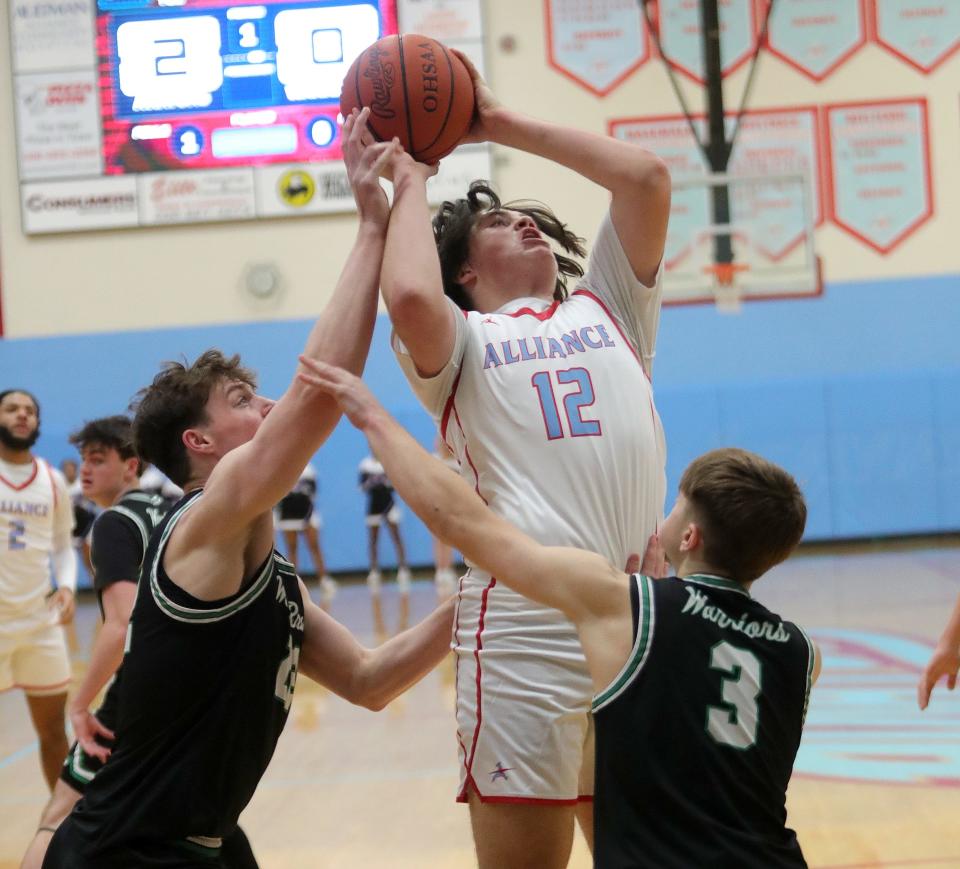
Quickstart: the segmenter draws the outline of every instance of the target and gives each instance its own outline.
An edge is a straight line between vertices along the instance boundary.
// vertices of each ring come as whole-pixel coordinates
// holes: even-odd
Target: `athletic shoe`
[[[328,604],[333,600],[337,593],[338,589],[338,584],[333,578],[328,575],[324,575],[320,581],[321,603]]]
[[[366,580],[370,593],[374,595],[379,595],[382,581],[382,577],[381,573],[377,568],[368,573]]]
[[[396,575],[398,590],[404,594],[409,593],[411,586],[411,573],[408,567],[399,567]]]

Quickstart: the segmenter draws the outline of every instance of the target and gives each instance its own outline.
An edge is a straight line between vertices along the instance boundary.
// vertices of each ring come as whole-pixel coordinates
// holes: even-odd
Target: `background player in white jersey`
[[[595,690],[596,760],[595,863],[604,869],[662,869],[668,867],[727,869],[799,869],[806,866],[795,832],[786,826],[786,792],[799,744],[810,691],[819,671],[819,655],[805,631],[766,609],[749,594],[754,581],[790,554],[802,536],[808,510],[793,476],[759,456],[739,449],[716,449],[692,461],[682,476],[676,503],[657,538],[651,538],[641,574],[627,578],[618,568],[593,552],[540,545],[492,512],[462,481],[451,478],[381,407],[358,378],[328,366],[311,366],[319,376],[303,379],[331,392],[386,466],[400,493],[434,533],[460,548],[467,557],[530,596],[565,612],[577,624]],[[678,577],[651,579],[663,574],[663,549]]]
[[[74,520],[73,509],[62,474],[30,451],[39,436],[40,408],[36,398],[25,390],[11,389],[0,392],[0,692],[17,686],[25,691],[33,724],[38,736],[41,764],[48,787],[53,788],[67,749],[64,715],[71,670],[62,625],[73,619],[77,561],[71,538]],[[51,563],[58,588],[52,588]]]
[[[327,572],[319,538],[322,521],[320,513],[315,502],[318,489],[317,473],[312,464],[307,464],[294,487],[278,504],[275,513],[277,529],[282,533],[288,558],[298,573],[299,536],[302,535],[312,559],[315,572],[318,578],[323,606],[328,606],[337,592],[337,583]]]
[[[468,139],[510,146],[552,160],[607,189],[613,199],[596,235],[586,275],[574,259],[554,252],[551,238],[568,254],[583,255],[582,242],[543,205],[524,203],[503,206],[486,184],[474,182],[466,199],[444,204],[431,227],[424,180],[430,169],[401,154],[392,166],[395,194],[381,278],[382,291],[395,329],[394,346],[406,375],[461,464],[461,473],[494,510],[543,543],[592,549],[618,565],[643,548],[663,513],[665,454],[650,383],[661,298],[660,274],[670,203],[670,178],[663,161],[633,144],[524,117],[501,106],[472,67],[478,114]],[[461,760],[461,801],[468,801],[480,866],[566,866],[576,812],[590,841],[592,780],[589,723],[590,681],[573,625],[558,611],[527,600],[473,567],[462,582],[454,644],[458,657],[458,732]],[[577,279],[570,295],[565,287],[567,277]]]

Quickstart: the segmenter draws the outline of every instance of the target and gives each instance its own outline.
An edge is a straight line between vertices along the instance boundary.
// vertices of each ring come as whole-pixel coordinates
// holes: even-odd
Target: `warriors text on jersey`
[[[800,741],[814,663],[814,649],[803,630],[768,611],[738,584],[716,576],[698,575],[680,579],[652,580],[638,574],[630,579],[636,635],[630,658],[608,688],[593,700],[596,740],[595,862],[604,869],[686,869],[697,865],[714,869],[762,869],[806,866],[795,833],[786,827],[786,790]]]
[[[62,546],[69,546],[73,520],[73,510],[64,478],[43,459],[34,458],[31,465],[23,466],[0,463],[0,578],[0,622],[5,630],[13,630],[15,624],[49,622],[53,617],[45,599],[52,589],[50,561],[52,553]],[[21,467],[23,472],[14,478]]]
[[[163,520],[150,541],[132,616],[123,668],[115,750],[68,821],[70,841],[87,862],[69,865],[120,866],[140,849],[186,842],[215,846],[235,828],[239,814],[250,799],[272,755],[292,702],[304,624],[303,599],[291,565],[273,551],[245,588],[229,598],[207,603],[191,596],[170,580],[161,564],[167,541],[179,518],[203,496],[200,490],[185,496]]]

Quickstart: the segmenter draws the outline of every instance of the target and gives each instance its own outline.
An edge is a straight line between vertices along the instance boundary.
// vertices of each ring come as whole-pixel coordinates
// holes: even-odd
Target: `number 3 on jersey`
[[[555,372],[558,389],[569,384],[574,384],[577,388],[563,396],[562,403],[567,422],[567,428],[571,437],[598,436],[602,434],[601,423],[596,420],[585,420],[582,415],[583,409],[594,404],[595,398],[592,382],[589,373],[586,369],[579,367]],[[532,376],[531,381],[539,400],[548,440],[559,439],[565,437],[550,371],[539,371]]]
[[[759,712],[757,700],[761,692],[761,661],[751,652],[733,645],[725,641],[721,641],[711,649],[710,668],[730,675],[721,677],[723,706],[707,706],[707,731],[716,742],[742,750],[749,748],[756,743]]]

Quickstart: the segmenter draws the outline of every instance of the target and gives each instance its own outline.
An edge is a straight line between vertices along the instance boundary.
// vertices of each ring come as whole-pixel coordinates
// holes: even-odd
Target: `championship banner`
[[[836,224],[882,254],[887,254],[931,217],[934,208],[930,170],[929,133],[926,99],[920,98],[870,103],[826,106],[829,148],[829,170],[828,175],[831,216]]]
[[[819,225],[823,220],[818,114],[815,107],[806,108],[753,110],[743,116],[728,170],[731,174],[749,176],[804,175],[808,182],[804,185],[774,179],[738,186],[745,188],[732,200],[732,214],[735,221],[750,225],[753,231],[753,245],[770,261],[779,261],[807,237],[810,225]],[[735,117],[727,117],[727,135],[732,133]]]
[[[769,21],[767,36],[767,45],[770,52],[815,81],[821,81],[827,77],[862,47],[866,41],[866,0],[776,0]],[[760,0],[765,5],[763,15],[771,0]]]
[[[946,0],[874,0],[875,41],[893,54],[924,73],[928,73],[960,48],[960,3]]]
[[[657,5],[657,24],[665,59],[671,66],[701,84],[705,84],[700,4],[686,0],[661,0]],[[755,4],[750,0],[719,0],[719,11],[722,72],[724,78],[742,65],[755,52],[758,34]]]
[[[708,169],[687,121],[682,115],[644,118],[611,120],[607,130],[614,138],[636,144],[654,153],[664,161],[674,178],[685,179],[707,176]],[[697,242],[700,231],[711,222],[709,197],[705,188],[675,188],[672,193],[670,214],[664,256],[664,266],[668,271],[685,259]],[[700,137],[704,136],[704,120],[696,117],[694,123]]]
[[[545,0],[548,46],[548,61],[552,67],[598,96],[606,96],[649,58],[649,43],[645,17],[637,0]]]

